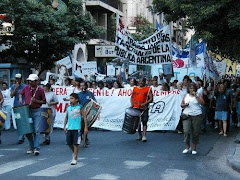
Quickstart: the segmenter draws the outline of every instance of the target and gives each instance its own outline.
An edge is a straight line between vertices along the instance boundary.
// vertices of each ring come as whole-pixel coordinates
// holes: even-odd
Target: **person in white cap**
[[[10,95],[12,99],[14,96],[14,100],[13,107],[16,107],[21,105],[23,104],[19,104],[19,95],[22,90],[26,85],[27,84],[22,83],[22,75],[18,73],[18,74],[15,75],[15,79],[17,81],[15,81],[16,83],[11,86],[11,93]],[[19,135],[18,140],[18,144],[22,144],[24,141],[24,135]],[[24,102],[24,99],[23,100]]]
[[[29,81],[29,85],[24,88],[21,92],[19,96],[19,102],[21,105],[22,101],[22,97],[25,97],[25,105],[29,105],[30,107],[30,113],[31,113],[34,126],[34,134],[26,134],[26,136],[29,142],[29,149],[27,150],[27,154],[35,153],[34,154],[35,156],[39,155],[40,151],[40,131],[41,111],[41,106],[46,103],[46,99],[44,91],[39,85],[38,87],[38,76],[35,74],[30,74],[28,78],[26,79]]]

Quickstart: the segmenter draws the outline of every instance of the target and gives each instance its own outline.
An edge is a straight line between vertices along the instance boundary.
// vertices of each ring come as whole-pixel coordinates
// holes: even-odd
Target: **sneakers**
[[[35,152],[31,149],[27,149],[27,154],[31,154]]]
[[[192,155],[196,155],[197,153],[197,151],[192,151]]]
[[[142,138],[142,142],[146,142],[147,140],[146,136],[143,136]]]
[[[185,149],[181,152],[184,154],[186,154],[191,152],[191,148],[187,149]]]
[[[77,164],[77,160],[73,159],[72,160],[71,165],[76,165]]]
[[[226,137],[229,135],[225,134],[222,136]]]
[[[222,130],[219,134],[219,135],[223,135],[223,134]]]
[[[37,156],[40,154],[40,151],[37,149],[34,150],[34,155]]]

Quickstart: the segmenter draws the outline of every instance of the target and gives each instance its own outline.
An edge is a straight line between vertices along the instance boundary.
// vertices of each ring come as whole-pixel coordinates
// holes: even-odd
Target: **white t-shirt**
[[[151,87],[152,93],[155,94],[154,92],[157,91],[162,91],[161,88],[162,90],[162,86],[160,85],[156,86],[158,87],[152,86]]]
[[[197,94],[203,96],[203,87],[199,87],[201,88],[197,89]]]
[[[49,106],[47,103],[52,102],[58,102],[58,99],[55,93],[51,91],[49,92],[45,92],[46,101],[46,104],[44,104],[40,107],[45,108],[51,108],[53,113],[55,112],[55,105]]]
[[[190,104],[184,109],[183,113],[187,115],[194,116],[196,116],[202,114],[202,109],[200,104],[196,98],[197,97],[193,97],[188,94],[187,94],[184,99],[185,103],[186,103]]]
[[[77,93],[81,92],[81,89],[78,89],[78,87],[74,87],[73,92],[74,93],[79,94]]]
[[[11,93],[9,89],[5,89],[7,90],[3,90],[1,91],[3,96],[4,102],[3,101],[3,106],[10,105],[12,105],[12,100],[10,94]]]

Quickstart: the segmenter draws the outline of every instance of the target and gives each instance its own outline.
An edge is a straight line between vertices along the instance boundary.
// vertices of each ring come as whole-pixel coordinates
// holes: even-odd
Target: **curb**
[[[233,169],[239,172],[240,172],[240,158],[238,162],[236,159],[236,157],[234,157],[236,153],[236,148],[237,144],[233,143],[234,144],[230,145],[229,154],[228,152],[227,160],[227,164]],[[235,139],[240,139],[240,134],[239,132]]]

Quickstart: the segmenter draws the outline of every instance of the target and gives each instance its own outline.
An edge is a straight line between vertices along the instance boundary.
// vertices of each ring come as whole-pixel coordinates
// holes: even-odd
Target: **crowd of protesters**
[[[150,86],[152,92],[156,91],[163,91],[180,90],[182,101],[181,105],[182,109],[182,114],[178,125],[176,131],[184,134],[184,141],[186,145],[186,149],[183,150],[183,153],[188,153],[197,154],[196,148],[199,141],[199,135],[201,131],[204,132],[207,130],[207,125],[219,130],[218,134],[227,137],[230,125],[233,124],[237,127],[240,127],[240,78],[232,79],[211,80],[206,78],[205,75],[201,80],[199,77],[191,78],[186,75],[182,81],[175,80],[171,81],[170,78],[166,78],[162,73],[161,75],[146,79],[146,86]],[[10,88],[6,82],[2,82],[2,89],[0,95],[0,107],[7,113],[7,117],[5,123],[0,129],[0,144],[1,142],[1,134],[2,130],[8,131],[11,128],[14,117],[12,111],[12,107],[21,106],[27,96],[26,91],[26,85],[35,88],[40,84],[37,76],[29,77],[26,84],[23,81],[21,74],[16,74],[15,79],[11,79],[12,86],[11,84]],[[133,87],[138,85],[138,81],[134,78],[128,79],[127,82],[122,82],[121,78],[110,81],[109,80],[95,81],[85,81],[81,78],[73,80],[67,77],[64,81],[65,86],[69,87],[73,87],[73,96],[63,99],[66,101],[78,101],[75,94],[81,94],[85,88],[100,89],[115,89]],[[33,104],[36,103],[36,108],[47,107],[52,109],[52,114],[53,120],[50,127],[53,128],[54,119],[56,115],[54,106],[58,104],[58,100],[51,86],[56,84],[56,79],[50,79],[49,82],[42,85],[41,93],[39,94],[41,100],[34,100]],[[40,137],[39,133],[37,136],[26,136],[29,140],[30,146],[28,153],[34,153],[39,154],[39,145]],[[45,134],[43,144],[50,145],[50,139],[51,129],[50,133]],[[18,135],[18,144],[24,143],[25,136],[23,135]],[[36,138],[38,140],[37,145],[35,148]],[[72,151],[75,153],[74,159],[76,159],[76,152]],[[192,146],[191,148],[190,141],[192,141]],[[37,81],[34,83],[31,84],[32,81]]]

